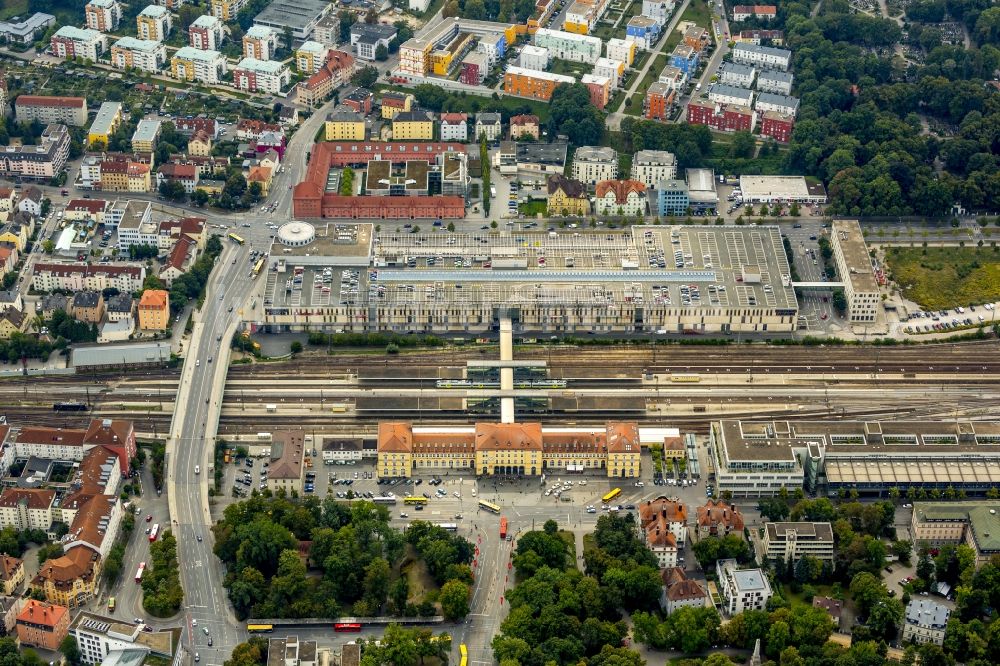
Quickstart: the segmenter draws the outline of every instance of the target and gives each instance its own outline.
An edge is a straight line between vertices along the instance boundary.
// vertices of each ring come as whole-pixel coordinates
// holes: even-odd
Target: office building
[[[136,69],[155,74],[160,72],[165,67],[167,54],[165,45],[158,41],[138,39],[130,37],[123,37],[113,44],[111,50],[111,65],[119,69]]]
[[[976,556],[976,567],[981,566],[1000,553],[1000,503],[993,501],[985,502],[920,502],[914,504],[911,522],[911,538],[915,544],[937,548],[949,544],[955,545],[964,544],[972,548]]]
[[[216,51],[222,44],[224,37],[224,25],[218,17],[209,15],[202,15],[189,25],[189,43],[192,48],[208,51]]]
[[[716,562],[717,585],[722,598],[722,610],[728,617],[732,617],[747,610],[764,610],[768,601],[772,595],[772,591],[768,578],[761,569],[738,569],[736,559],[726,559]]]
[[[182,631],[180,627],[144,632],[144,623],[136,623],[128,620],[99,615],[88,611],[82,611],[72,620],[68,632],[75,638],[82,662],[86,664],[101,664],[105,666],[126,666],[147,663],[146,659],[150,657],[158,658],[171,666],[180,666],[186,653],[181,648]]]
[[[291,77],[288,67],[282,62],[267,60],[261,60],[251,57],[245,57],[233,68],[233,83],[236,88],[249,92],[264,92],[272,94],[278,94],[289,85]]]
[[[848,307],[848,319],[853,324],[873,324],[877,319],[882,307],[880,287],[874,273],[867,245],[857,220],[834,220],[831,231],[834,256],[838,274],[844,282],[844,289]]]
[[[947,606],[925,598],[912,599],[906,607],[903,626],[902,639],[903,643],[912,642],[918,644],[932,643],[938,645],[943,645],[948,621],[950,617],[950,610]]]
[[[171,74],[173,78],[184,81],[196,81],[201,83],[212,84],[218,83],[227,70],[226,58],[218,52],[213,50],[204,50],[191,47],[181,47],[175,54],[171,60]]]
[[[172,20],[170,12],[164,7],[156,5],[148,5],[136,18],[138,39],[152,41],[163,41],[167,39],[172,28]]]
[[[65,59],[74,58],[80,58],[95,61],[107,50],[107,37],[102,33],[92,29],[82,29],[71,26],[63,26],[53,35],[50,42],[52,55],[56,57]]]
[[[283,33],[286,28],[290,30],[293,37],[298,40],[305,40],[309,38],[318,23],[325,17],[332,12],[334,5],[324,0],[273,0],[266,8],[254,17],[253,21],[256,26],[262,26],[272,28],[279,34]]]
[[[797,522],[767,522],[764,526],[763,550],[765,558],[773,563],[788,562],[795,562],[807,555],[822,561],[832,563],[834,558],[834,541],[831,523]]]
[[[293,492],[302,493],[303,487],[304,460],[306,455],[304,439],[305,435],[303,430],[274,431],[271,436],[267,487],[274,493],[282,491],[289,495]]]
[[[398,34],[396,26],[379,23],[369,24],[360,21],[351,26],[350,43],[353,48],[358,59],[369,61],[374,61],[376,52],[380,45],[388,51],[389,44]]]
[[[656,214],[660,217],[687,215],[690,211],[690,201],[687,184],[682,179],[660,180],[656,185]]]

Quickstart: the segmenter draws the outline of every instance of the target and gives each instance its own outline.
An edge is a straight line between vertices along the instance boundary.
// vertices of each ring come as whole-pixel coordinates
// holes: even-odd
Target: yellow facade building
[[[338,111],[329,114],[325,122],[325,141],[363,141],[366,137],[366,125],[363,117],[359,114],[347,111]]]
[[[585,184],[580,181],[568,178],[560,174],[553,174],[548,177],[547,184],[548,197],[547,206],[549,216],[586,215],[590,213],[590,202]]]
[[[164,290],[147,289],[142,293],[138,307],[138,320],[140,329],[148,331],[162,331],[168,329],[170,320],[169,299],[169,293]]]
[[[395,118],[398,113],[410,111],[416,101],[412,94],[390,91],[386,91],[381,98],[381,119],[391,120]]]
[[[414,427],[408,423],[380,423],[377,447],[377,473],[380,478],[410,477],[415,470],[434,474],[451,470],[471,470],[477,475],[538,475],[570,470],[604,472],[608,477],[631,478],[639,476],[641,448],[638,427],[634,422],[609,422],[604,427],[544,428],[537,422],[513,423],[478,423],[474,426],[440,429],[430,427]]]
[[[92,125],[88,132],[88,144],[92,145],[96,143],[106,148],[111,137],[122,122],[122,104],[119,102],[104,102],[99,109]]]
[[[212,11],[212,15],[226,22],[235,20],[239,11],[247,4],[248,0],[212,0],[211,5]]]
[[[417,140],[423,140],[430,141],[434,139],[434,123],[427,112],[417,108],[413,108],[409,111],[403,112],[396,115],[392,123],[392,136],[394,141]]]

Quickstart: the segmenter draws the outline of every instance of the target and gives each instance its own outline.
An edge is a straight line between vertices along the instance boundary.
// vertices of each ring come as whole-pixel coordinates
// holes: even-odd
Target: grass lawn
[[[518,210],[526,216],[535,216],[539,214],[545,215],[547,208],[547,202],[543,200],[532,200],[528,202],[519,204]]]
[[[569,75],[579,77],[590,71],[590,66],[583,63],[555,58],[552,58],[549,71],[556,74]]]
[[[894,280],[902,287],[904,295],[927,309],[945,309],[953,306],[997,301],[1000,297],[1000,253],[991,248],[959,248],[955,247],[937,248],[907,248],[893,247],[888,250],[886,258]]]
[[[400,565],[400,575],[406,576],[409,587],[409,593],[408,602],[419,603],[424,600],[428,592],[436,590],[437,586],[433,578],[430,574],[424,562],[416,556],[411,546],[407,544],[406,549],[407,553]]]
[[[596,549],[596,541],[595,537],[593,533],[586,533],[583,538],[583,543],[584,555],[591,550]]]
[[[559,537],[567,544],[567,568],[575,568],[577,559],[575,540],[575,536],[573,532],[566,530],[560,530],[558,533]]]
[[[5,0],[0,10],[0,20],[7,20],[18,15],[25,19],[25,15],[28,11],[28,0]]]

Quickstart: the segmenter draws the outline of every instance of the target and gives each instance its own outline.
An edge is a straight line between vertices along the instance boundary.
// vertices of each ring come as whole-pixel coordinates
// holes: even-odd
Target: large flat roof
[[[118,345],[106,344],[74,347],[71,352],[71,366],[78,367],[112,365],[118,364],[127,365],[168,362],[171,354],[171,346],[169,342],[142,342]]]
[[[254,17],[254,22],[272,26],[287,26],[293,29],[303,30],[327,11],[331,5],[324,0],[276,0]]]
[[[831,226],[831,233],[833,242],[839,249],[847,268],[847,274],[839,276],[843,279],[849,280],[855,293],[861,292],[870,293],[878,291],[878,284],[875,278],[867,246],[857,220],[834,220]]]

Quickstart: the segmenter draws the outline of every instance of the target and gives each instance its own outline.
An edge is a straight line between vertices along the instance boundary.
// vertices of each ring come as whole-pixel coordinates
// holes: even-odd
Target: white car
[[[474,489],[472,489],[471,494],[474,497],[478,496],[477,495],[477,491]]]
[[[453,492],[454,497],[459,498],[460,500],[461,496],[460,493],[456,491]]]
[[[196,465],[195,468],[195,474],[200,474],[200,466]]]

